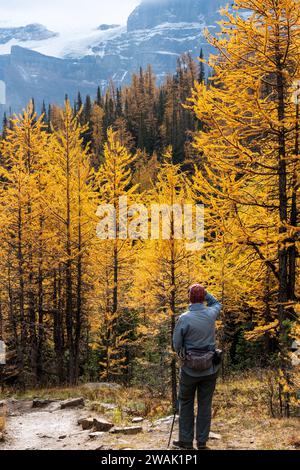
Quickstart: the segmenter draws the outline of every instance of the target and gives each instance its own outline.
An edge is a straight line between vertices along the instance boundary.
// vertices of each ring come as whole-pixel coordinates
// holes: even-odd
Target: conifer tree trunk
[[[290,225],[293,227],[297,228],[298,218],[297,195],[297,188],[298,184],[297,179],[297,170],[299,155],[299,121],[300,117],[299,108],[299,97],[296,104],[296,110],[295,117],[296,121],[295,130],[295,161],[293,162],[292,179],[292,195],[291,202]],[[292,245],[288,248],[289,262],[289,272],[288,295],[289,299],[296,300],[295,290],[296,286],[296,263],[298,254],[296,244],[295,235],[292,239]]]
[[[171,273],[171,293],[170,300],[171,322],[171,347],[173,352],[171,362],[171,377],[172,397],[172,401],[173,409],[176,410],[177,398],[177,377],[176,358],[174,349],[173,344],[173,335],[175,327],[176,315],[176,287],[175,264],[175,239],[174,214],[172,210],[171,215],[171,238],[170,242],[171,248],[171,258],[170,263]],[[173,208],[174,198],[173,189],[172,187],[171,206]]]
[[[72,295],[73,291],[72,284],[72,269],[73,265],[72,261],[71,234],[71,212],[70,189],[70,163],[69,142],[68,127],[66,138],[67,143],[66,156],[66,254],[67,258],[66,263],[65,279],[66,285],[66,303],[65,307],[66,315],[66,323],[67,339],[69,359],[68,366],[68,375],[70,384],[74,384],[75,380],[74,344],[74,340],[73,329],[74,325],[73,318],[73,308]]]
[[[285,137],[285,129],[283,123],[278,134],[278,177],[279,185],[278,189],[279,195],[279,213],[280,221],[282,225],[279,230],[281,234],[286,232],[284,225],[287,221],[287,175],[286,160]],[[279,317],[281,325],[285,318],[285,313],[284,304],[287,300],[287,280],[288,276],[287,263],[287,251],[284,242],[279,248],[279,288],[278,301]],[[281,58],[278,45],[276,54],[277,68],[276,78],[278,101],[277,106],[278,118],[280,122],[283,122],[285,115],[284,90],[284,80],[281,62]],[[279,40],[279,30],[278,32],[278,42]]]
[[[32,225],[32,204],[31,193],[28,194],[27,209],[27,221],[29,228],[28,255],[28,265],[27,269],[29,274],[28,275],[28,311],[29,333],[29,343],[30,347],[29,352],[31,367],[31,373],[33,386],[37,384],[37,346],[36,323],[35,298],[34,285],[34,271],[33,265],[34,253],[34,249],[32,237],[33,236]],[[26,135],[26,143],[28,147],[26,165],[26,171],[29,177],[32,173],[32,166],[31,143],[31,130],[29,126]]]
[[[0,297],[0,340],[3,340],[4,326],[3,318],[2,305],[2,301]]]
[[[117,240],[115,240],[113,256],[113,271],[114,277],[113,294],[113,298],[112,313],[114,314],[117,312],[118,308],[118,286],[119,268],[118,249],[118,245]]]
[[[43,246],[42,239],[44,227],[44,219],[42,215],[40,215],[39,222],[39,232],[38,255],[38,301],[37,299],[38,307],[38,330],[37,353],[37,372],[38,380],[41,380],[43,373],[43,356],[44,334],[44,324],[43,326],[44,318],[43,305],[44,297],[43,274]],[[42,209],[40,206],[40,211]]]
[[[20,198],[21,197],[20,190],[20,185],[18,191],[18,209],[17,232],[17,253],[18,267],[19,301],[19,313],[21,334],[20,341],[20,346],[18,349],[18,366],[20,371],[21,383],[24,386],[24,360],[26,351],[27,339],[27,330],[25,317],[24,298],[24,268],[23,245],[23,220],[21,203]]]
[[[20,339],[18,333],[17,325],[18,319],[16,315],[14,313],[16,307],[14,302],[13,293],[12,283],[11,268],[11,264],[10,257],[9,255],[8,260],[7,286],[9,306],[9,313],[8,315],[10,328],[13,334],[13,343],[15,348],[17,352],[17,359],[19,363],[20,351],[21,350]]]
[[[282,124],[278,133],[278,184],[279,206],[279,217],[281,224],[279,231],[280,235],[286,233],[285,225],[288,220],[287,193],[287,176],[286,153],[286,131],[283,122],[285,118],[285,87],[282,64],[282,58],[279,47],[280,34],[279,29],[277,25],[277,34],[275,47],[276,53],[276,84],[278,100],[277,107],[278,120]],[[286,344],[287,336],[286,326],[284,322],[287,317],[286,304],[288,300],[288,287],[289,283],[288,276],[288,251],[285,240],[279,242],[278,255],[278,272],[279,276],[278,301],[278,315],[280,331],[280,339],[279,337],[280,346],[281,366],[286,379],[288,382],[288,364],[287,349],[288,345]],[[289,417],[289,409],[288,398],[286,395],[284,406],[285,415]]]
[[[53,336],[56,361],[57,377],[58,375],[59,384],[64,384],[64,376],[63,341],[63,318],[62,314],[61,285],[61,268],[59,267],[58,273],[54,269],[53,278],[53,310],[54,314],[53,331]]]
[[[75,355],[74,359],[75,363],[75,382],[77,383],[79,375],[80,357],[80,345],[82,325],[82,266],[82,227],[81,223],[82,211],[81,190],[81,186],[80,165],[78,165],[78,248],[77,271],[77,300],[76,319],[75,342]]]
[[[171,278],[172,286],[170,303],[171,317],[171,339],[172,349],[174,354],[173,341],[173,335],[175,327],[176,310],[175,303],[175,268],[174,259],[172,259],[171,266]],[[172,395],[172,400],[173,408],[175,411],[177,399],[177,378],[176,357],[173,353],[171,362],[171,373]]]

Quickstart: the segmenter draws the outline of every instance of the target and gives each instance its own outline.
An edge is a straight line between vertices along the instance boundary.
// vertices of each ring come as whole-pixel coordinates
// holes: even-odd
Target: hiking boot
[[[193,449],[193,443],[189,443],[180,441],[173,441],[173,446],[177,448],[184,449]]]
[[[197,447],[198,450],[210,450],[210,449],[207,445],[206,443],[198,442]]]

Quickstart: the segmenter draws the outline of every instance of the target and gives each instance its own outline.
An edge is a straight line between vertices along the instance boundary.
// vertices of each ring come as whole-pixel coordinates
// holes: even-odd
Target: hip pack
[[[215,351],[199,350],[196,349],[192,349],[188,351],[187,350],[184,361],[184,365],[190,368],[191,369],[199,371],[204,371],[212,367],[213,363],[214,363]]]

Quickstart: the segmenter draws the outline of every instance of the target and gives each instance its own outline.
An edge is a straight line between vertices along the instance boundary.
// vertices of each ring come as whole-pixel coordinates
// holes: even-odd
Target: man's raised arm
[[[216,320],[217,319],[222,308],[222,304],[211,294],[208,291],[206,294],[205,300],[207,303],[207,305],[212,313]]]

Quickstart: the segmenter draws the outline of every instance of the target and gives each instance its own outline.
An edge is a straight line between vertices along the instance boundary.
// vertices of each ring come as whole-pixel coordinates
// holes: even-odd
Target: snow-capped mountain
[[[218,0],[142,0],[141,4],[135,9],[129,17],[127,25],[129,31],[134,31],[138,29],[150,29],[164,23],[178,23],[182,22],[187,23],[194,23],[205,19],[208,23],[215,20],[217,11],[220,7],[225,5],[226,1]]]
[[[32,96],[36,99],[37,106],[41,106],[42,101],[58,103],[62,102],[66,93],[73,99],[79,90],[83,95],[88,93],[94,95],[98,84],[104,89],[110,80],[114,80],[117,85],[128,83],[132,73],[150,64],[161,82],[166,74],[174,72],[178,58],[183,52],[190,52],[196,59],[202,46],[206,56],[210,51],[203,34],[205,28],[213,29],[217,27],[216,22],[219,18],[218,8],[227,4],[227,0],[142,0],[141,4],[131,13],[125,26],[101,24],[92,30],[75,30],[55,33],[40,25],[35,24],[17,28],[0,28],[0,79],[6,83],[7,93],[7,106],[16,111],[20,110]]]
[[[3,45],[8,44],[11,40],[15,40],[21,43],[24,43],[28,41],[33,41],[37,42],[45,40],[51,38],[55,37],[59,34],[48,30],[45,26],[37,23],[34,24],[30,24],[26,26],[19,27],[5,28],[0,28],[0,44]]]
[[[67,57],[78,58],[92,54],[92,50],[93,46],[109,40],[126,32],[126,26],[101,24],[101,25],[92,30],[83,28],[79,30],[73,29],[68,31],[64,31],[60,33],[53,33],[47,30],[45,26],[39,25],[30,25],[18,28],[0,28],[0,55],[9,54],[13,46],[17,46],[26,48],[44,55],[60,58],[69,58]],[[36,29],[31,28],[34,26],[39,26],[40,30],[40,35]]]

